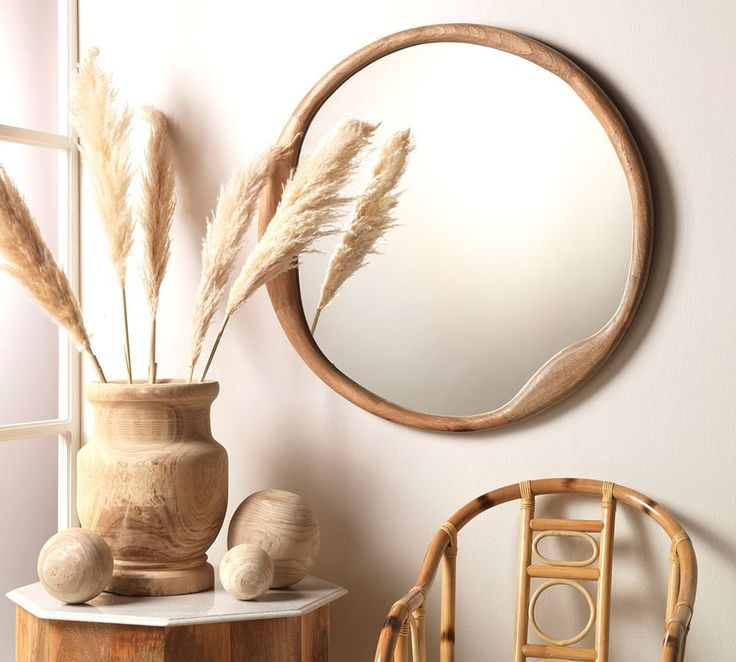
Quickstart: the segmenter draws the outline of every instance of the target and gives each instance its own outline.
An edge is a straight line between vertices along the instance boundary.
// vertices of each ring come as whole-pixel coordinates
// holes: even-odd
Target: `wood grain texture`
[[[53,535],[42,547],[37,564],[37,574],[46,591],[59,600],[71,604],[82,603],[97,597],[110,582],[113,572],[113,558],[109,547],[103,538],[95,532],[77,528],[72,528]]]
[[[315,662],[328,662],[330,655],[330,612],[328,608],[324,607],[301,617],[301,659],[306,661]]]
[[[561,78],[574,90],[599,121],[609,137],[625,173],[631,198],[633,218],[632,252],[627,281],[619,307],[609,322],[595,334],[560,351],[543,365],[508,403],[488,413],[459,417],[431,415],[409,410],[387,401],[356,383],[334,366],[318,347],[310,332],[301,303],[298,270],[288,272],[268,283],[268,290],[277,316],[288,338],[304,361],[328,386],[363,409],[394,422],[419,428],[443,431],[470,431],[497,427],[520,421],[544,410],[562,400],[590,378],[613,352],[632,321],[644,291],[650,266],[653,240],[653,213],[650,186],[640,152],[621,115],[598,85],[567,57],[530,37],[489,26],[466,24],[446,24],[421,27],[393,34],[368,45],[339,63],[313,87],[295,110],[283,131],[279,141],[282,146],[292,145],[290,152],[276,167],[262,197],[259,223],[262,236],[278,205],[282,188],[292,168],[297,164],[304,136],[320,107],[349,78],[376,60],[405,48],[433,42],[461,42],[494,48],[527,59]]]
[[[273,562],[266,552],[258,546],[249,544],[242,544],[235,546],[226,552],[219,567],[219,575],[223,588],[239,600],[251,600],[265,593],[273,582],[274,574],[274,566]]]
[[[160,627],[71,622],[38,619],[18,606],[16,610],[16,662],[315,662],[329,662],[329,604],[304,616],[256,621],[226,622],[187,626]]]
[[[212,438],[210,427],[210,406],[220,389],[215,382],[185,384],[170,382],[153,384],[88,384],[84,390],[94,412],[94,431],[91,442],[78,453],[78,479],[77,506],[82,526],[98,533],[105,539],[113,553],[115,571],[107,591],[128,595],[172,595],[209,590],[214,584],[214,571],[206,561],[206,551],[215,539],[224,521],[228,495],[228,464],[226,450]]]
[[[301,659],[301,618],[295,617],[291,618],[254,621],[246,621],[233,624],[231,631],[231,643],[232,649],[231,658],[232,662],[271,662],[277,660],[288,662]]]
[[[307,502],[299,495],[283,490],[269,489],[253,493],[241,503],[233,515],[228,529],[228,548],[243,544],[251,544],[261,547],[273,561],[274,575],[271,588],[283,588],[293,585],[309,573],[317,559],[320,543],[320,530],[315,514]]]
[[[165,632],[165,638],[163,660],[168,661],[180,660],[190,662],[206,662],[227,661],[231,660],[231,628],[229,623],[215,623],[211,624],[162,628]]]
[[[16,605],[15,612],[16,616],[15,627],[16,662],[22,662],[48,659],[48,639],[46,635],[46,621],[38,619]]]
[[[481,495],[461,508],[442,525],[431,541],[413,587],[392,606],[384,622],[375,653],[375,662],[391,662],[401,629],[409,620],[411,612],[424,606],[450,542],[447,532],[449,526],[458,532],[474,518],[490,508],[518,499],[522,500],[519,559],[517,585],[523,589],[530,577],[569,580],[581,579],[598,581],[595,648],[585,649],[575,647],[527,643],[525,634],[528,621],[528,593],[516,599],[517,628],[516,644],[522,648],[514,659],[524,660],[530,658],[576,660],[606,660],[609,636],[611,577],[616,504],[622,504],[641,512],[656,522],[672,540],[668,608],[664,627],[665,636],[660,655],[660,662],[683,662],[686,641],[692,617],[697,584],[697,563],[692,542],[678,521],[662,506],[652,499],[630,488],[596,480],[575,478],[550,478],[509,485]],[[549,530],[547,524],[561,520],[530,519],[535,499],[550,494],[601,496],[602,515],[599,524],[594,526],[591,520],[567,520],[558,530],[573,530],[578,522],[579,530],[599,532],[600,561],[599,568],[532,566],[527,562],[530,558],[532,522],[536,522],[541,531]],[[519,617],[523,611],[527,617]]]

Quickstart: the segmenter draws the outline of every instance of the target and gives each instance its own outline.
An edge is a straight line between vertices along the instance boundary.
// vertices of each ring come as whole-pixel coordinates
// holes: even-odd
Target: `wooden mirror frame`
[[[311,335],[302,305],[297,268],[269,282],[268,290],[277,316],[289,340],[303,360],[328,386],[347,399],[367,411],[400,424],[437,431],[472,431],[498,427],[525,419],[554,405],[579,387],[595,373],[614,350],[633,319],[646,286],[653,246],[653,213],[650,186],[640,152],[621,115],[597,84],[567,57],[530,37],[489,26],[469,24],[441,24],[410,29],[379,39],[346,58],[324,76],[309,92],[295,110],[279,138],[280,146],[293,144],[285,159],[276,166],[261,200],[259,230],[261,236],[273,216],[289,173],[297,164],[304,137],[314,117],[328,98],[353,75],[380,58],[412,46],[440,42],[456,42],[485,46],[519,56],[540,66],[561,78],[576,92],[604,128],[624,169],[631,199],[633,215],[633,242],[628,275],[623,295],[616,312],[606,325],[592,336],[564,348],[542,365],[510,401],[491,412],[467,416],[433,415],[410,410],[388,401],[366,389],[341,372],[322,352]]]

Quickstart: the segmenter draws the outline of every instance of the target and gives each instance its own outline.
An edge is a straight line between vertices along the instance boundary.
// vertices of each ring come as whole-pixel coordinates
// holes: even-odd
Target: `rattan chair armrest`
[[[393,654],[400,631],[409,618],[412,612],[424,606],[426,596],[425,589],[420,586],[413,586],[404,596],[394,603],[389,611],[382,627],[375,655],[375,662],[390,662],[393,658]]]
[[[662,647],[661,662],[681,662],[692,615],[692,608],[689,604],[680,602],[676,606],[673,614],[666,624],[664,641]]]

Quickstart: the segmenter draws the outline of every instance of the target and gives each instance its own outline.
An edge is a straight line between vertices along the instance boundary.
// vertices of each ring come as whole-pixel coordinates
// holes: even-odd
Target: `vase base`
[[[105,590],[110,593],[128,596],[165,596],[189,594],[210,590],[214,588],[214,570],[212,565],[206,562],[194,567],[184,568],[154,568],[146,569],[139,566],[135,568],[121,567],[116,561],[112,580]]]

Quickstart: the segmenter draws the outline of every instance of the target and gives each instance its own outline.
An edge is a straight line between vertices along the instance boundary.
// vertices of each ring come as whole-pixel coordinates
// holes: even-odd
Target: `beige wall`
[[[620,350],[591,384],[555,410],[514,428],[471,436],[436,435],[399,427],[364,413],[332,393],[301,363],[281,332],[264,292],[256,296],[230,328],[212,372],[221,382],[223,391],[214,408],[214,432],[231,454],[231,508],[250,492],[270,485],[299,491],[314,504],[323,526],[323,552],[316,572],[348,587],[352,593],[334,608],[334,651],[338,662],[370,659],[377,631],[389,604],[411,585],[427,541],[444,518],[465,501],[491,488],[529,477],[576,475],[609,479],[641,489],[671,507],[693,535],[701,564],[701,583],[689,659],[702,662],[726,659],[724,647],[736,610],[735,451],[734,293],[736,102],[732,35],[736,6],[724,0],[701,3],[668,0],[584,2],[433,0],[353,2],[335,1],[240,3],[225,0],[106,3],[81,1],[82,45],[98,45],[133,103],[153,102],[174,118],[180,169],[179,208],[172,269],[164,287],[160,375],[180,375],[184,372],[191,300],[198,275],[200,235],[221,179],[275,136],[302,95],[334,62],[371,40],[404,27],[443,21],[475,21],[523,31],[569,54],[598,79],[631,122],[651,171],[657,206],[657,238],[652,279],[640,313]],[[459,642],[461,660],[508,657],[512,633],[514,509],[507,508],[476,522],[462,539]],[[653,526],[635,516],[622,516],[617,542],[618,560],[614,598],[614,660],[656,660],[662,625],[667,543]],[[90,203],[84,209],[85,294],[90,326],[108,372],[123,375],[112,274],[105,262]],[[144,372],[146,329],[142,307],[133,303],[134,360],[140,375]],[[217,561],[225,549],[222,535],[211,553]]]

